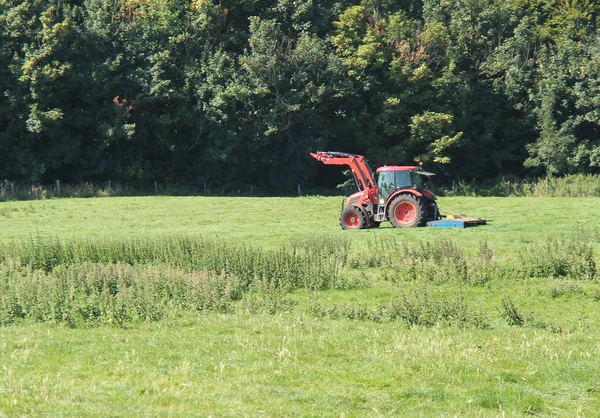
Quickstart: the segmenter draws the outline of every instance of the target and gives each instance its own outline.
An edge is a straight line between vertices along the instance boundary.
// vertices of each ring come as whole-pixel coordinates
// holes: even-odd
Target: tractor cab
[[[376,170],[378,177],[377,181],[378,191],[378,204],[384,206],[396,191],[401,190],[412,189],[417,191],[426,195],[432,193],[427,190],[427,179],[435,174],[421,170],[419,166],[383,166]],[[425,189],[426,193],[422,193]]]

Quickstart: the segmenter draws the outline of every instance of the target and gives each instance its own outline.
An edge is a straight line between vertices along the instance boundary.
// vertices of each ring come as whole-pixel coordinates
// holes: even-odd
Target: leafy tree
[[[0,0],[0,153],[0,178],[22,181],[84,181],[121,180],[147,182],[156,179],[240,190],[251,184],[267,187],[273,192],[285,191],[320,170],[308,156],[309,150],[332,149],[364,154],[376,165],[425,161],[447,177],[490,178],[506,174],[600,173],[599,115],[600,43],[598,29],[600,6],[592,0],[397,0],[238,0],[23,0]],[[314,185],[326,181],[314,176]]]

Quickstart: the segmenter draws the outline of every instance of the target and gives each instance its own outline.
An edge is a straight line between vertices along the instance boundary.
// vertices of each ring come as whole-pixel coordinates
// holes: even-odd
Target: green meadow
[[[455,212],[494,220],[486,226],[463,229],[396,229],[387,224],[376,230],[342,231],[338,223],[341,197],[265,198],[171,197],[64,199],[0,203],[0,416],[404,416],[597,416],[600,404],[600,293],[597,268],[600,262],[599,198],[440,198],[442,213]]]

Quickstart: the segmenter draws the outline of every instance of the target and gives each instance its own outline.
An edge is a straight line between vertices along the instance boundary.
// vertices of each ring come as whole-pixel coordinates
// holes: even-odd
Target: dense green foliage
[[[531,174],[598,173],[600,169],[600,83],[600,37],[597,29],[600,7],[593,0],[457,0],[429,1],[347,0],[338,2],[309,0],[214,1],[210,0],[95,0],[73,1],[39,0],[0,0],[0,178],[17,181],[164,180],[181,183],[233,188],[254,184],[278,190],[303,182],[311,175],[314,184],[324,181],[315,175],[320,168],[308,156],[308,151],[326,148],[365,154],[374,164],[428,162],[434,171],[461,178],[491,178],[504,174]]]

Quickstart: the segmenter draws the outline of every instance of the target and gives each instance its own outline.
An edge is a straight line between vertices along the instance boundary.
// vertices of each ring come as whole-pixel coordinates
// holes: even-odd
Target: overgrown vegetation
[[[4,267],[0,274],[0,322],[7,323],[19,318],[27,318],[74,324],[88,321],[92,323],[121,323],[139,320],[157,320],[168,314],[175,314],[182,310],[208,310],[228,311],[231,300],[240,300],[245,292],[250,292],[246,299],[251,308],[260,302],[251,295],[257,293],[269,296],[273,292],[278,297],[298,288],[312,290],[343,289],[353,285],[339,273],[348,252],[348,242],[329,239],[295,241],[288,247],[277,250],[265,250],[245,245],[198,237],[182,236],[151,239],[99,240],[84,240],[32,239],[6,245],[0,247],[0,265]]]
[[[328,318],[378,322],[384,322],[403,321],[408,327],[431,327],[438,326],[442,327],[475,328],[489,328],[489,321],[485,314],[469,307],[462,294],[438,300],[433,300],[425,287],[420,292],[416,291],[411,295],[403,294],[384,305],[380,305],[374,309],[358,304],[335,304],[331,306],[326,306],[313,299],[310,304],[310,313],[319,318],[328,317]]]
[[[314,296],[316,291],[354,289],[368,286],[369,282],[357,277],[351,272],[376,268],[382,278],[403,288],[406,282],[425,287],[413,294],[400,291],[396,298],[372,308],[358,304],[335,304],[327,307],[311,297],[308,309],[315,316],[379,322],[401,320],[410,326],[428,326],[489,327],[489,321],[483,311],[470,309],[463,294],[434,300],[425,286],[452,286],[487,287],[500,283],[531,278],[565,279],[595,281],[597,276],[593,242],[598,233],[582,230],[574,236],[548,239],[545,244],[525,245],[518,259],[498,259],[486,240],[481,242],[478,255],[466,255],[452,240],[419,241],[376,240],[352,252],[349,239],[328,237],[297,239],[280,249],[270,250],[229,241],[182,235],[166,237],[129,239],[72,239],[66,240],[33,238],[0,246],[0,323],[6,324],[22,319],[46,322],[66,323],[73,326],[161,320],[188,311],[230,312],[236,309],[272,313],[293,311],[295,304],[287,295],[300,289]],[[509,325],[523,325],[525,320],[509,298],[502,300],[503,311]],[[556,298],[560,290],[554,290],[551,297]]]
[[[583,197],[600,196],[600,176],[591,174],[573,174],[561,176],[550,176],[529,181],[514,177],[510,179],[503,178],[492,181],[483,181],[473,180],[469,182],[462,180],[454,181],[452,187],[440,189],[441,193],[448,196],[492,196],[547,197]]]
[[[218,274],[204,271],[191,273],[178,269],[159,265],[155,266],[135,267],[119,263],[112,265],[104,265],[89,263],[58,266],[50,273],[15,263],[2,265],[0,272],[0,323],[6,325],[21,319],[28,319],[41,322],[64,323],[73,327],[106,324],[123,325],[127,323],[143,321],[155,321],[175,316],[184,311],[207,311],[226,312],[231,309],[231,301],[242,298],[242,284],[239,279],[225,273]]]

